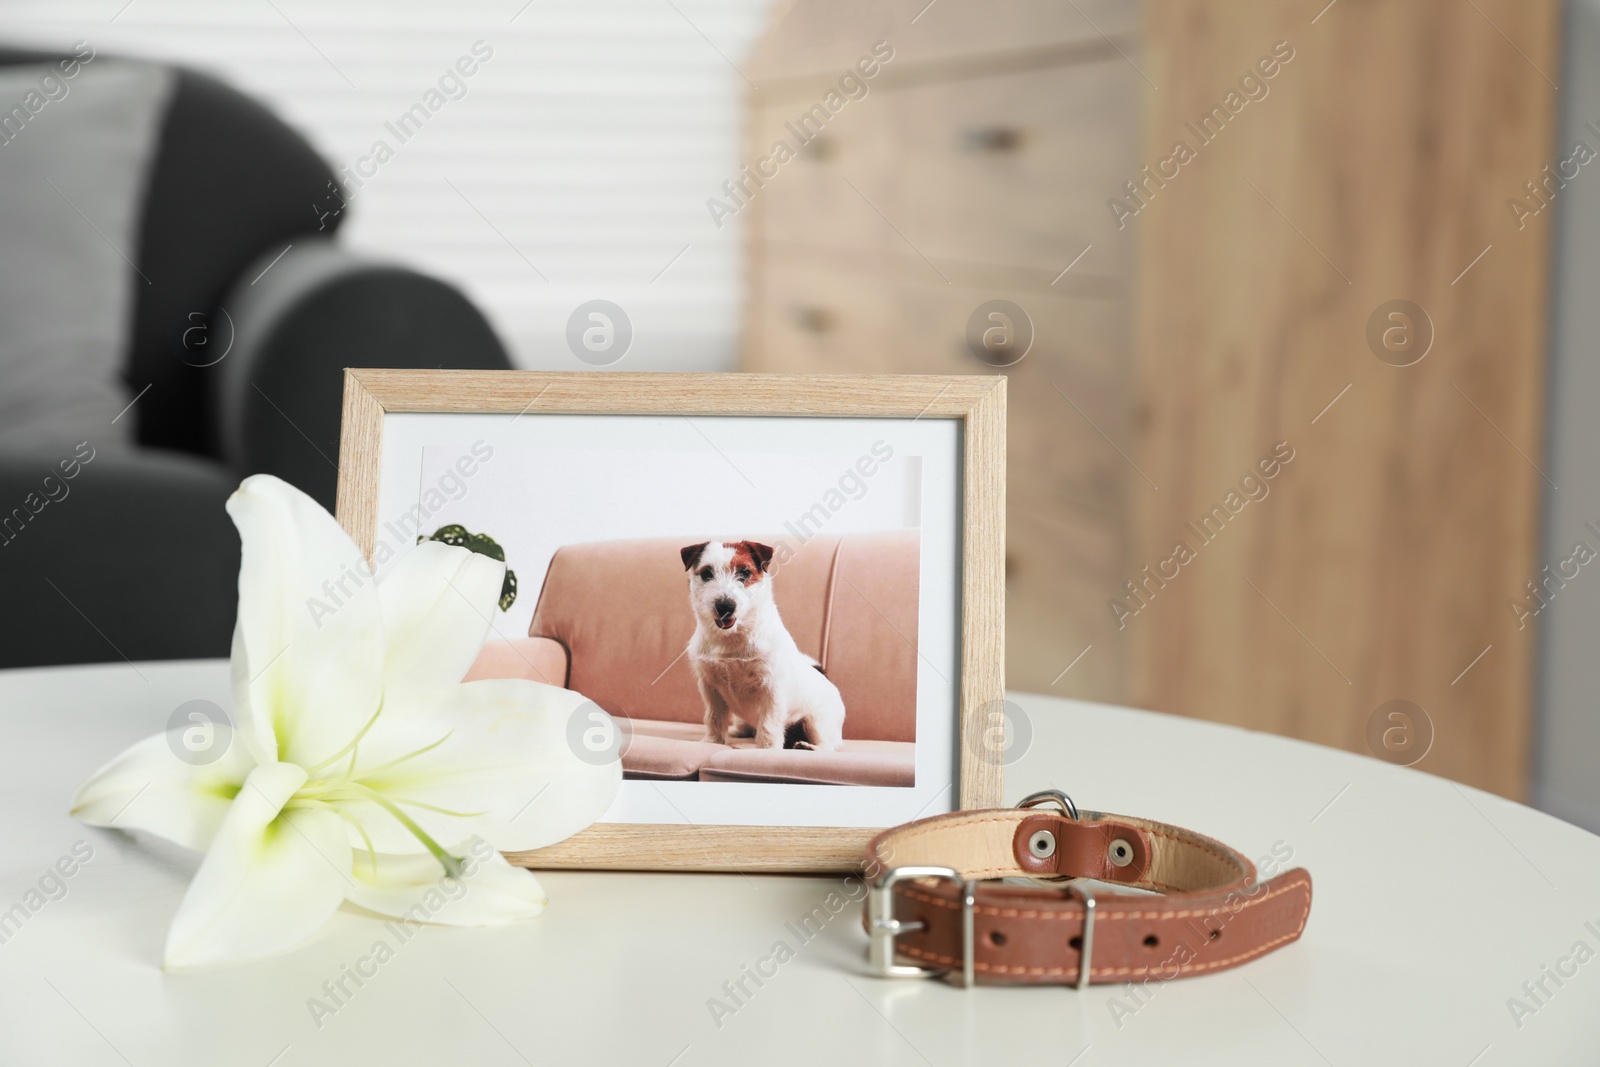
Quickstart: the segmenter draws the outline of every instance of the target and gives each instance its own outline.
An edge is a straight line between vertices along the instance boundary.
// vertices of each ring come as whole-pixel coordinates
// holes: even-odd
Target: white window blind
[[[338,169],[359,168],[340,238],[353,248],[407,263],[459,284],[486,313],[522,367],[585,369],[566,347],[567,318],[579,304],[601,298],[621,305],[633,323],[633,345],[614,369],[721,369],[733,363],[739,320],[739,227],[713,225],[704,203],[737,168],[745,84],[737,68],[762,25],[769,0],[453,0],[449,3],[410,0],[0,0],[0,34],[9,44],[56,46],[87,39],[99,52],[170,60],[213,73],[272,107]]]

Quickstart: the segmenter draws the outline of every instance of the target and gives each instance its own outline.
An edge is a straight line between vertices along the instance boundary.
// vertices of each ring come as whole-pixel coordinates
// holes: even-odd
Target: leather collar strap
[[[1085,985],[1160,980],[1205,974],[1242,964],[1300,938],[1310,911],[1311,875],[1299,867],[1258,883],[1255,865],[1239,852],[1211,838],[1172,825],[1131,817],[1076,810],[1062,794],[1051,792],[1062,813],[1027,808],[967,811],[925,819],[885,831],[868,844],[867,872],[874,880],[866,918],[874,966],[885,976],[929,976],[960,970],[969,986],[979,977],[1017,983]],[[1076,881],[1057,887],[1008,885],[990,880],[1015,877],[1084,879],[1158,892],[1159,896],[1091,891]]]

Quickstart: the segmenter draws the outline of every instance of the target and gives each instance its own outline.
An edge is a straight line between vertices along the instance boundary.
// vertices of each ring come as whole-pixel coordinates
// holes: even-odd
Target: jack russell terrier
[[[841,747],[845,707],[837,687],[826,678],[817,662],[801,652],[782,622],[774,601],[768,566],[774,549],[751,541],[694,544],[679,550],[687,573],[690,604],[696,620],[696,630],[686,650],[705,706],[706,741],[727,745],[730,736],[749,736],[752,729],[758,748],[782,749],[791,728],[796,728],[795,748],[829,751]],[[746,729],[737,728],[734,719],[741,719]]]

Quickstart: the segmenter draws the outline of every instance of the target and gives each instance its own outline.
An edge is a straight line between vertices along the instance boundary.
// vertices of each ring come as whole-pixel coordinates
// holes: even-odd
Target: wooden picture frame
[[[999,722],[1004,698],[1005,376],[871,376],[348,369],[345,374],[337,504],[337,519],[370,559],[375,546],[385,415],[401,413],[569,414],[941,419],[960,421],[959,700],[954,809],[992,808],[1002,804],[1002,759],[976,756]],[[508,855],[514,863],[535,868],[829,872],[856,869],[878,828],[599,823],[554,846]]]

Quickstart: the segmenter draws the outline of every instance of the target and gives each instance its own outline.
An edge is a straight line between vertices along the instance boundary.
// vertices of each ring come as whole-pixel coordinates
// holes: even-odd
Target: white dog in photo
[[[804,736],[794,747],[826,751],[840,748],[846,707],[836,686],[825,677],[816,661],[801,652],[782,622],[773,599],[772,578],[767,569],[774,550],[759,543],[744,541],[723,543],[705,542],[680,549],[687,576],[690,602],[697,626],[687,651],[705,707],[706,741],[727,745],[730,736],[750,736],[736,727],[735,718],[753,730],[757,747],[782,749],[788,729],[798,725]]]

